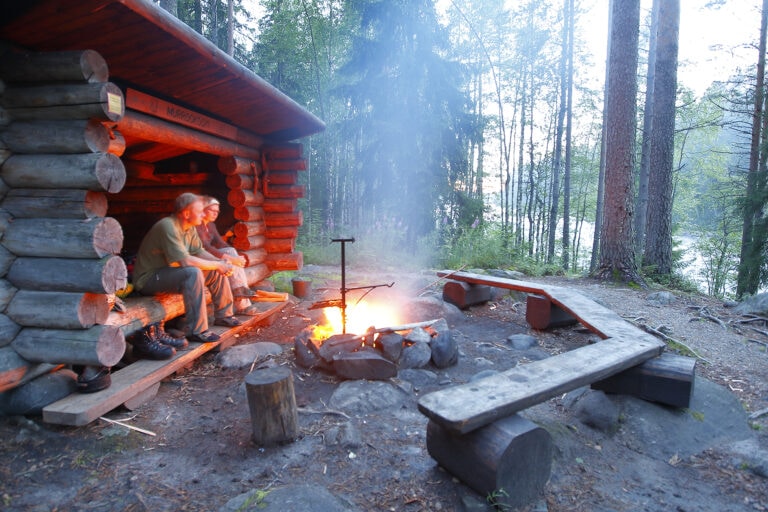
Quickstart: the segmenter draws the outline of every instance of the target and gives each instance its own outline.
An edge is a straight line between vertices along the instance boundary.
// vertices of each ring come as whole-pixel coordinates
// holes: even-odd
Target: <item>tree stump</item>
[[[252,424],[254,443],[261,445],[269,445],[294,440],[298,433],[298,417],[293,382],[293,376],[290,370],[283,366],[254,371],[248,374],[245,379],[246,389]]]
[[[440,465],[484,497],[490,496],[496,505],[508,509],[516,509],[528,504],[543,495],[544,487],[550,476],[553,453],[553,442],[547,431],[519,415],[511,415],[463,435],[453,434],[430,419],[427,428],[427,450]]]

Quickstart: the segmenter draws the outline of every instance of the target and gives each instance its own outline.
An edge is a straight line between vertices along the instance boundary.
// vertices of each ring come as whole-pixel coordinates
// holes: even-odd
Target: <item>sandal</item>
[[[242,322],[234,316],[228,316],[230,317],[216,318],[214,321],[214,325],[220,326],[231,327],[236,327],[242,325]]]

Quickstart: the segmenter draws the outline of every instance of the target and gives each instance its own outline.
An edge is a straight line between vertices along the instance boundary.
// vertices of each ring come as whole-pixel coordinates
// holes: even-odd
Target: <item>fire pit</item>
[[[297,363],[304,368],[316,368],[332,372],[343,378],[356,379],[383,380],[396,376],[399,369],[423,367],[431,363],[440,369],[457,363],[458,357],[458,348],[446,321],[442,318],[408,324],[400,325],[400,315],[393,305],[402,301],[386,301],[363,300],[373,290],[380,287],[391,288],[395,283],[350,287],[346,286],[346,265],[345,244],[354,242],[354,238],[338,238],[331,241],[341,243],[341,278],[340,299],[321,300],[313,304],[310,309],[323,309],[325,320],[323,324],[310,327],[295,337],[294,347]],[[366,290],[360,297],[348,302],[348,293]],[[386,326],[377,328],[376,324]]]

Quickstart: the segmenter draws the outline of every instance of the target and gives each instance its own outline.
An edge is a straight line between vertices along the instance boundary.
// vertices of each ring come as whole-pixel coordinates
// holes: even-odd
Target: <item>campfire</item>
[[[298,365],[307,368],[317,368],[333,372],[342,378],[380,380],[395,377],[399,369],[424,367],[431,363],[440,369],[456,363],[458,359],[458,349],[445,320],[441,318],[417,323],[401,324],[402,314],[408,303],[407,299],[389,297],[385,300],[365,297],[378,287],[391,288],[394,283],[354,287],[346,287],[345,252],[345,243],[354,242],[353,238],[332,240],[341,243],[342,255],[340,299],[323,300],[313,304],[309,309],[323,309],[324,322],[306,329],[295,338],[295,353]],[[359,297],[355,297],[355,292],[366,291]],[[354,295],[348,300],[350,291]]]

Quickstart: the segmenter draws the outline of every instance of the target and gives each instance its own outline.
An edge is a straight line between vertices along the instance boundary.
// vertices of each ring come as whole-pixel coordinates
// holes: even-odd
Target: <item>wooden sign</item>
[[[126,107],[166,120],[231,140],[236,140],[238,132],[237,128],[199,113],[135,90],[128,87],[126,98]]]

